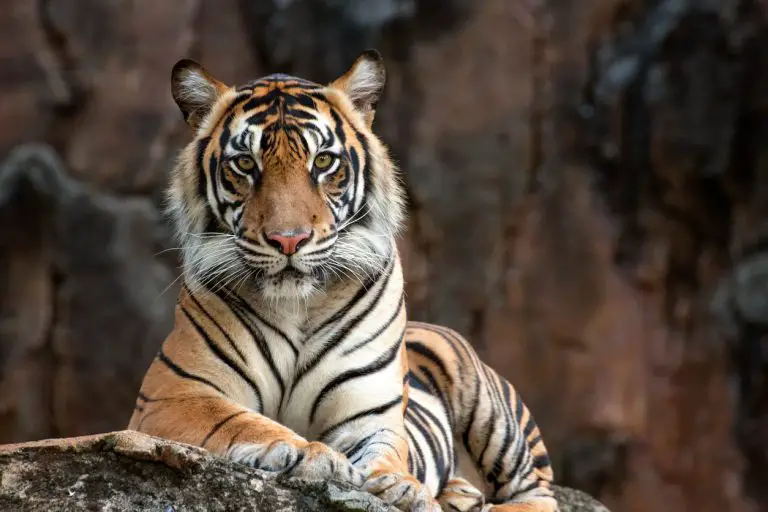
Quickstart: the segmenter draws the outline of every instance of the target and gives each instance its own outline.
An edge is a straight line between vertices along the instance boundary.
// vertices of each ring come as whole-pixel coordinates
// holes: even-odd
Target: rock
[[[558,486],[554,486],[555,494],[557,500],[560,508],[560,512],[610,512],[607,507],[589,495],[579,490]]]
[[[119,431],[105,434],[0,446],[0,510],[17,512],[58,510],[77,511],[156,511],[160,512],[189,511],[282,511],[395,512],[393,508],[369,494],[335,482],[312,483],[295,479],[283,479],[272,473],[257,470],[216,457],[198,447],[177,443],[131,431]],[[579,491],[558,487],[557,492],[564,512],[608,512],[602,505]]]

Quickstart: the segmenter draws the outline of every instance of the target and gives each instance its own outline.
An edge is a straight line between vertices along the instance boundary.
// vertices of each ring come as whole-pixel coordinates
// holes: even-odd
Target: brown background
[[[388,83],[375,126],[403,167],[409,186],[411,221],[403,242],[411,318],[447,324],[470,336],[483,357],[518,386],[540,422],[561,482],[591,492],[615,511],[753,511],[768,510],[768,177],[765,133],[768,129],[767,4],[764,0],[241,0],[5,0],[0,3],[0,158],[0,319],[0,443],[124,428],[141,378],[171,323],[178,263],[168,229],[158,213],[169,165],[188,133],[169,94],[169,69],[180,57],[193,57],[226,82],[242,82],[277,70],[324,82],[343,72],[362,49],[376,46],[387,59]]]

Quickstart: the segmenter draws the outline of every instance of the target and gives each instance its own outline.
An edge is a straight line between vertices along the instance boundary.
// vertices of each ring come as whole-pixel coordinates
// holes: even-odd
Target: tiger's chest
[[[333,329],[326,329],[319,333],[313,332],[318,327],[302,314],[287,315],[268,318],[271,328],[263,331],[262,344],[251,368],[258,380],[262,398],[261,411],[264,415],[290,428],[306,438],[313,439],[315,435],[318,401],[324,387],[346,370],[335,352],[336,347],[330,345]]]
[[[261,394],[260,412],[288,427],[308,439],[313,440],[345,418],[349,413],[377,407],[403,396],[403,371],[401,361],[401,341],[406,317],[398,313],[401,309],[402,290],[396,286],[382,287],[353,295],[347,289],[335,294],[327,291],[315,305],[265,317],[262,346],[254,347],[254,363],[251,367],[258,381]]]

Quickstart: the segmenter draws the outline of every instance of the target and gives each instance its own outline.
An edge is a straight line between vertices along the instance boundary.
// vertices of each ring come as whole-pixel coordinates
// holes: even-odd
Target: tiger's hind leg
[[[558,506],[550,486],[553,478],[550,460],[539,430],[530,412],[512,385],[481,361],[468,342],[454,331],[444,327],[417,322],[409,322],[409,330],[406,336],[411,371],[415,380],[441,399],[451,414],[451,424],[456,444],[466,451],[484,486],[486,503],[481,510],[527,512],[558,512]]]
[[[480,512],[483,508],[485,498],[482,492],[465,479],[458,477],[454,477],[448,481],[436,499],[444,511],[459,512]]]

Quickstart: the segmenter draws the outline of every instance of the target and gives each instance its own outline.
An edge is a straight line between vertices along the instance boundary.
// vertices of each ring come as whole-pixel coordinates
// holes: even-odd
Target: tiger
[[[171,94],[194,137],[179,153],[167,187],[166,210],[180,243],[182,277],[173,326],[143,378],[128,429],[201,447],[221,457],[290,478],[340,482],[370,492],[398,510],[503,511],[557,512],[551,461],[535,420],[513,386],[482,361],[467,340],[449,327],[407,320],[403,273],[397,243],[405,218],[405,189],[399,169],[372,127],[386,75],[381,54],[374,49],[362,52],[345,73],[326,85],[286,74],[272,74],[241,85],[225,85],[192,59],[179,60],[171,71]]]

